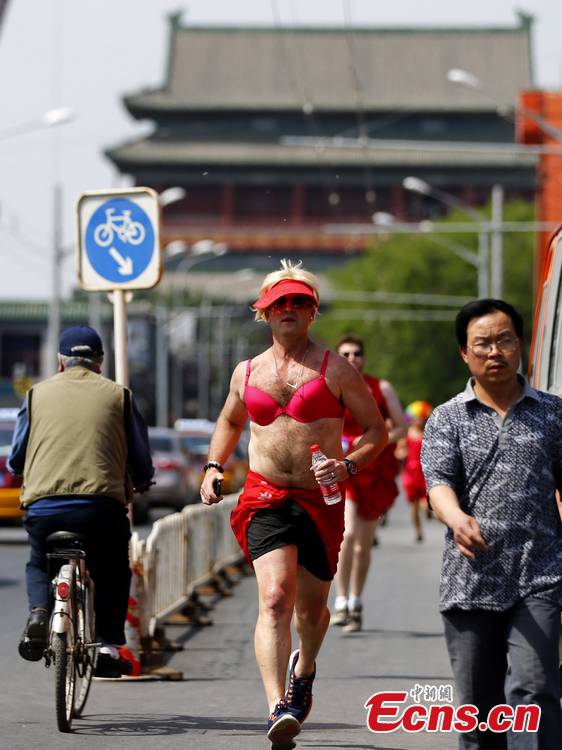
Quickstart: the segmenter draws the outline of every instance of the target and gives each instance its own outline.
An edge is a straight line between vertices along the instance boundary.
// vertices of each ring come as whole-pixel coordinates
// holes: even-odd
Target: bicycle
[[[96,663],[97,649],[101,644],[95,641],[94,585],[86,566],[86,556],[87,538],[82,534],[60,531],[48,536],[46,540],[48,561],[63,561],[53,580],[53,595],[48,644],[44,654],[46,668],[54,664],[55,678],[55,700],[57,725],[60,732],[70,732],[73,719],[80,716],[86,704]]]

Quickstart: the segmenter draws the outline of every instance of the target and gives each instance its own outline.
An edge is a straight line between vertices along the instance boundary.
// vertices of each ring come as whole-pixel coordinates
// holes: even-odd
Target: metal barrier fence
[[[230,528],[230,513],[237,501],[237,496],[232,495],[224,498],[222,502],[212,506],[194,505],[185,507],[181,512],[172,514],[156,521],[148,538],[141,541],[135,533],[131,543],[132,565],[142,571],[143,593],[140,617],[141,636],[153,636],[156,626],[187,603],[197,587],[209,582],[225,567],[242,561],[243,554]]]

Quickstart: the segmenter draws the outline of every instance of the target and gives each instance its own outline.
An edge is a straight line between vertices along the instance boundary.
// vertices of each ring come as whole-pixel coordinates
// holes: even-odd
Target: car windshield
[[[210,436],[202,435],[192,435],[188,436],[180,436],[180,442],[183,448],[186,449],[191,453],[195,455],[207,455],[210,442]]]
[[[174,452],[174,446],[172,440],[168,437],[162,436],[158,436],[150,435],[149,438],[150,448],[152,452],[165,452],[169,453]]]

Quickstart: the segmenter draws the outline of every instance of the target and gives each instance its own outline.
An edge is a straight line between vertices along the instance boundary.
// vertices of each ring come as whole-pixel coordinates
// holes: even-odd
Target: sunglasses
[[[359,350],[355,350],[353,351],[348,351],[340,352],[340,355],[346,358],[348,358],[352,356],[357,357],[363,357],[363,351]]]
[[[314,306],[314,301],[309,296],[303,295],[287,295],[279,298],[272,303],[270,307],[277,310],[282,309],[288,305],[289,305],[294,309],[299,309]]]

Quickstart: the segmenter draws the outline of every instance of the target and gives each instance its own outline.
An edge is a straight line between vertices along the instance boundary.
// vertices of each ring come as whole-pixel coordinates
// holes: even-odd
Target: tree
[[[392,381],[405,404],[419,398],[435,404],[441,403],[463,388],[467,378],[466,368],[458,354],[454,330],[454,318],[458,309],[441,305],[430,308],[448,319],[444,320],[368,320],[368,313],[389,311],[388,304],[339,300],[319,318],[315,326],[316,333],[333,348],[342,335],[353,332],[363,337],[366,343],[367,371]],[[455,295],[477,298],[477,274],[474,268],[427,235],[388,235],[386,239],[380,239],[360,258],[329,274],[335,288],[340,291],[419,293],[439,295]],[[516,306],[524,316],[528,335],[532,318],[533,235],[525,233],[505,233],[504,238],[504,298]],[[533,207],[518,200],[505,206],[505,221],[528,221],[533,219]],[[462,244],[476,252],[477,234],[450,234],[451,241]],[[395,304],[391,308],[403,315],[430,309],[426,306]],[[447,217],[447,222],[466,222],[464,215],[454,212]]]

